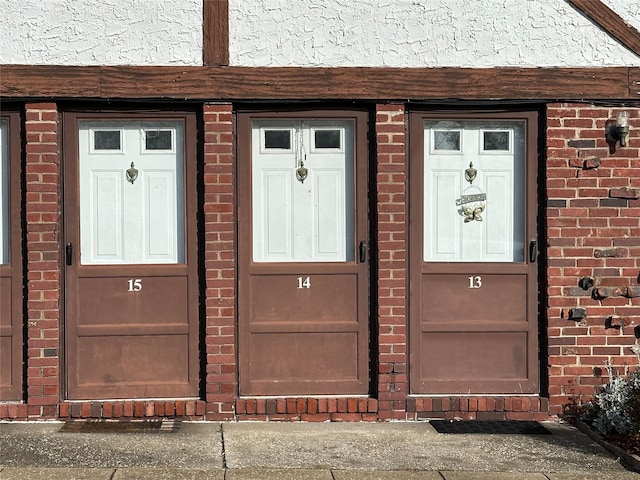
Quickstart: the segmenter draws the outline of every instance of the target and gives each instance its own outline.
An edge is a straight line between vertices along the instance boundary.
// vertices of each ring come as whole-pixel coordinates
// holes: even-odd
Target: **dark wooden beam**
[[[468,100],[619,99],[640,99],[638,85],[632,85],[630,75],[637,70],[626,67],[581,68],[488,68],[482,69],[448,68],[286,68],[133,66],[75,67],[0,65],[0,96],[7,98],[57,98],[170,99],[242,101],[265,100],[368,100],[408,100],[412,101],[456,99]]]
[[[203,64],[207,66],[223,66],[229,64],[229,41],[228,0],[203,0]]]
[[[600,0],[568,0],[574,7],[598,25],[635,54],[640,56],[640,32],[632,26],[625,22],[617,13],[612,10]]]
[[[629,69],[629,78],[630,98],[640,99],[640,67],[634,67]]]
[[[16,97],[77,97],[80,91],[84,91],[86,97],[99,97],[101,88],[101,67],[90,67],[26,66],[0,65],[0,95],[7,98]]]

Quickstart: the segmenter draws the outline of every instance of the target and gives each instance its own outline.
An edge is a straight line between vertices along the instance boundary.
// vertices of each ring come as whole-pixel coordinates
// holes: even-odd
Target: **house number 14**
[[[477,289],[482,287],[482,277],[480,276],[470,276],[469,278],[468,276],[469,284],[469,288],[473,289]]]
[[[309,289],[311,286],[310,277],[306,276],[308,277],[297,277],[297,288],[300,289],[305,288]]]

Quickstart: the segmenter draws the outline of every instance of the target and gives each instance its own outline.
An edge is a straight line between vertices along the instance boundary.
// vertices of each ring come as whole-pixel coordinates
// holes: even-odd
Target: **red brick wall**
[[[206,310],[206,339],[206,417],[210,420],[233,419],[236,393],[236,361],[235,280],[236,264],[234,173],[234,145],[232,104],[206,104],[204,108],[204,222],[205,249],[200,256],[204,259],[206,290],[205,306]]]
[[[407,369],[407,246],[406,125],[405,109],[403,103],[402,104],[378,105],[376,109],[376,133],[377,165],[376,185],[378,263],[377,279],[379,292],[371,292],[378,297],[378,396],[379,418],[383,420],[406,418],[406,400],[408,392]]]
[[[561,414],[567,405],[585,400],[594,394],[594,386],[607,382],[605,362],[610,362],[621,371],[626,366],[638,366],[638,359],[629,348],[636,343],[634,330],[640,323],[640,109],[629,109],[631,130],[627,148],[611,148],[605,138],[605,124],[615,117],[620,109],[575,103],[548,105],[547,134],[546,185],[547,199],[546,212],[547,232],[548,322],[550,414]]]
[[[27,314],[27,402],[0,404],[0,418],[132,418],[174,416],[214,420],[249,419],[336,421],[410,419],[435,416],[477,418],[542,418],[548,409],[546,397],[413,397],[408,394],[407,311],[407,195],[406,112],[403,104],[377,105],[375,112],[375,192],[376,257],[378,270],[373,270],[377,308],[372,337],[378,340],[378,357],[372,361],[375,391],[371,398],[238,398],[236,352],[236,239],[233,105],[209,103],[203,106],[204,156],[198,161],[203,180],[200,260],[204,293],[204,396],[202,400],[61,402],[61,340],[60,336],[62,267],[60,143],[57,107],[52,103],[30,103],[25,108],[26,170]],[[619,109],[576,103],[548,105],[545,170],[546,196],[543,200],[547,266],[546,317],[548,338],[549,414],[562,414],[567,406],[593,396],[597,386],[607,381],[605,363],[610,362],[621,371],[627,366],[638,366],[638,358],[631,350],[640,334],[640,108],[631,109],[631,132],[627,147],[612,149],[605,139],[605,126]]]
[[[61,306],[60,290],[61,286],[60,267],[61,196],[59,166],[58,111],[55,103],[34,103],[26,105],[26,220],[27,296],[27,416],[37,418],[53,418],[57,416],[60,391],[60,332],[59,325]]]

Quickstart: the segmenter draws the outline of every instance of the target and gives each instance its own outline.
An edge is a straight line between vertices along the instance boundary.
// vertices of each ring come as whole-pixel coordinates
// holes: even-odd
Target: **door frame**
[[[1,117],[7,120],[7,150],[9,219],[9,251],[10,263],[6,265],[0,265],[0,277],[10,278],[12,295],[9,309],[10,315],[10,327],[0,326],[3,331],[1,335],[5,336],[5,330],[10,330],[11,340],[11,385],[0,386],[0,401],[18,401],[23,399],[25,384],[25,357],[23,311],[23,258],[22,243],[23,237],[22,180],[22,168],[23,170],[21,147],[22,130],[21,125],[21,113],[10,109],[1,112]]]
[[[237,111],[237,136],[246,135],[246,141],[237,141],[236,183],[238,203],[238,300],[238,391],[241,396],[263,395],[269,393],[252,393],[249,379],[243,376],[243,371],[247,371],[251,362],[248,333],[251,314],[250,302],[241,300],[250,297],[250,278],[253,273],[259,274],[279,269],[281,273],[299,274],[301,263],[295,262],[253,262],[252,190],[251,170],[252,158],[252,124],[253,120],[300,121],[353,120],[354,126],[354,210],[355,214],[354,231],[354,263],[359,271],[358,294],[358,320],[359,330],[357,359],[358,363],[358,392],[352,392],[349,388],[334,382],[330,395],[368,395],[371,386],[370,325],[370,289],[371,241],[369,215],[369,112],[364,109],[329,109],[323,110],[283,110]],[[319,273],[329,274],[336,270],[333,262],[309,263],[315,267],[306,269],[310,274]],[[364,262],[359,262],[357,245],[363,238],[366,243],[366,258]],[[300,391],[292,396],[316,395],[309,391]]]
[[[64,173],[63,190],[63,246],[62,261],[64,277],[63,282],[63,344],[64,348],[61,379],[63,398],[73,400],[84,400],[76,398],[70,398],[69,377],[72,371],[69,342],[70,329],[68,323],[77,310],[72,300],[70,275],[77,275],[77,270],[80,265],[80,215],[79,124],[83,121],[120,121],[125,122],[182,121],[184,126],[183,137],[184,141],[183,152],[184,264],[166,264],[140,265],[147,268],[154,267],[160,272],[170,273],[177,268],[188,270],[187,283],[188,334],[189,338],[188,383],[193,386],[194,394],[161,395],[157,398],[195,398],[202,394],[201,378],[202,374],[200,328],[198,244],[197,223],[198,202],[197,179],[198,166],[197,123],[197,113],[192,110],[180,110],[110,109],[97,109],[73,109],[63,112],[63,162],[62,169]],[[105,269],[111,273],[126,266],[112,265],[84,265],[89,269]],[[65,247],[70,241],[73,245],[73,264],[68,266],[65,260]]]
[[[542,347],[540,343],[539,290],[540,281],[539,254],[541,240],[538,219],[539,215],[538,140],[538,126],[539,112],[532,110],[485,110],[481,111],[467,110],[438,110],[416,109],[410,113],[409,128],[409,151],[410,155],[409,198],[411,207],[409,211],[409,316],[409,369],[410,395],[431,395],[418,374],[420,368],[418,344],[422,319],[422,275],[440,270],[446,265],[447,274],[467,274],[469,262],[431,262],[441,265],[435,267],[424,261],[423,252],[424,218],[424,122],[430,120],[525,121],[524,170],[524,203],[527,217],[524,222],[525,264],[529,265],[529,273],[527,277],[527,300],[526,317],[528,322],[535,322],[536,326],[529,329],[527,360],[530,388],[538,395],[541,391],[541,377],[543,369],[539,352]],[[502,273],[512,270],[513,263],[487,262],[485,266],[491,273]],[[531,262],[529,248],[531,240],[537,240],[536,261]],[[488,394],[495,395],[515,393],[489,390],[476,395]],[[433,391],[433,395],[458,394],[454,392]]]

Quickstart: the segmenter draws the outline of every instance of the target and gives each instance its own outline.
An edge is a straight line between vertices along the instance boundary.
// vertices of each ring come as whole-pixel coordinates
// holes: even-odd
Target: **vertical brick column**
[[[57,418],[60,389],[60,373],[61,360],[60,351],[61,271],[60,254],[61,208],[60,168],[58,142],[58,114],[56,103],[32,103],[26,105],[26,193],[27,305],[27,412],[29,417],[40,418]]]
[[[206,418],[210,420],[222,420],[233,419],[236,388],[235,303],[235,206],[234,191],[233,118],[231,104],[205,104],[204,109],[204,207],[205,250],[204,254],[206,283]]]
[[[631,130],[627,147],[608,145],[605,135],[607,125],[615,121],[616,114],[622,109],[575,103],[549,104],[547,112],[546,216],[547,220],[548,342],[550,414],[557,415],[591,398],[601,384],[608,382],[606,363],[612,364],[619,374],[627,368],[638,368],[638,359],[631,349],[640,333],[640,186],[640,109],[629,108]]]
[[[407,369],[407,241],[406,174],[407,170],[406,147],[405,109],[403,104],[376,105],[377,172],[376,185],[377,189],[378,263],[378,319],[379,325],[378,402],[379,420],[406,419],[406,399],[408,392]]]

